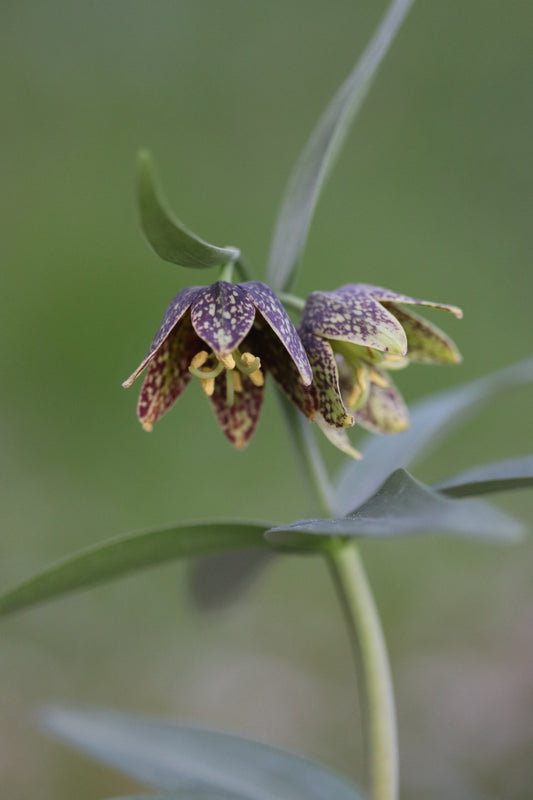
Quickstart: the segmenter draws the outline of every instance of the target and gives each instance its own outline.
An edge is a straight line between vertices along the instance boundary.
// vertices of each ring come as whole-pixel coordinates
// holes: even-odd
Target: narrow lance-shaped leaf
[[[207,268],[219,266],[236,261],[240,254],[237,249],[229,247],[217,247],[206,242],[187,229],[174,215],[168,207],[156,185],[152,160],[148,151],[140,151],[138,158],[138,181],[139,203],[142,227],[149,244],[162,259],[184,267],[197,268]]]
[[[458,497],[465,497],[490,493],[502,492],[514,489],[528,488],[533,486],[533,455],[529,455],[490,463],[467,470],[436,484],[433,488],[449,496]]]
[[[360,446],[363,456],[362,462],[349,461],[341,471],[334,493],[334,509],[339,516],[349,513],[373,494],[393,470],[407,466],[423,451],[427,452],[441,442],[442,438],[461,422],[479,411],[480,407],[496,394],[533,382],[533,357],[461,386],[432,395],[413,405],[410,412],[410,425],[408,430],[390,437],[366,437]]]
[[[234,794],[230,795],[226,792],[215,790],[198,790],[187,788],[163,794],[152,795],[139,795],[116,798],[112,800],[254,800],[249,795],[245,797],[242,795],[237,796]]]
[[[267,269],[267,282],[277,291],[288,288],[293,278],[304,249],[313,214],[323,184],[330,172],[351,125],[375,74],[393,39],[410,8],[414,0],[393,0],[387,13],[356,66],[335,95],[313,131],[292,172],[285,192],[274,231]]]
[[[80,589],[95,585],[149,567],[175,559],[242,548],[267,547],[263,534],[272,524],[261,522],[249,522],[213,521],[209,522],[188,522],[165,528],[121,536],[90,547],[47,568],[0,595],[0,615],[5,615]]]
[[[220,732],[182,725],[172,722],[106,711],[51,708],[42,715],[42,724],[46,730],[102,763],[115,768],[129,776],[167,791],[187,788],[191,798],[202,797],[201,792],[214,792],[234,800],[363,800],[357,790],[348,780],[321,766],[294,754],[251,740]]]
[[[377,492],[359,508],[348,516],[332,519],[307,519],[274,528],[265,534],[272,544],[294,548],[305,545],[309,534],[331,537],[355,538],[359,537],[374,538],[388,537],[421,532],[442,532],[474,537],[491,541],[517,540],[525,530],[520,522],[508,514],[481,501],[451,499],[416,480],[403,469],[397,469]]]

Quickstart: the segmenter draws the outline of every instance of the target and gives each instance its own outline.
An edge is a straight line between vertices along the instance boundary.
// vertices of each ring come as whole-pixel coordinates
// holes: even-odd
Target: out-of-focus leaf
[[[139,795],[116,798],[111,800],[255,800],[249,796],[230,794],[215,790],[198,790],[187,788],[167,793],[155,795]]]
[[[393,0],[387,13],[356,66],[332,99],[307,142],[294,168],[287,185],[274,231],[267,269],[267,282],[277,291],[286,289],[290,284],[304,249],[313,213],[322,187],[332,168],[350,127],[384,56],[414,0]]]
[[[391,537],[424,531],[457,534],[492,541],[514,541],[525,531],[520,522],[508,514],[481,501],[451,499],[416,480],[403,469],[398,469],[392,474],[375,495],[354,512],[343,518],[303,520],[269,530],[265,535],[272,544],[294,549],[305,544],[306,534],[348,538],[363,537],[372,538]]]
[[[483,494],[507,491],[513,489],[533,487],[533,456],[529,455],[486,464],[460,473],[436,484],[433,488],[449,496],[458,497],[465,497]]]
[[[477,413],[480,407],[499,392],[506,391],[533,381],[533,357],[459,387],[434,394],[414,404],[410,410],[410,428],[404,432],[388,437],[367,437],[360,446],[363,456],[362,462],[350,460],[341,471],[334,493],[334,511],[341,517],[359,506],[373,494],[391,472],[400,467],[405,467],[424,451],[428,451],[442,440],[443,436],[470,415]]]
[[[235,261],[241,253],[235,248],[214,246],[199,238],[185,227],[173,214],[162,197],[161,191],[156,185],[152,160],[150,154],[143,150],[138,155],[138,181],[139,203],[142,227],[149,244],[162,259],[184,267],[197,268],[207,268],[219,266]]]
[[[240,800],[361,800],[361,795],[347,779],[299,756],[255,741],[219,732],[181,725],[176,723],[106,711],[53,708],[45,711],[41,718],[45,729],[83,752],[131,777],[165,790],[186,789],[199,792],[215,791]]]
[[[238,598],[269,564],[275,558],[275,554],[270,550],[262,550],[243,551],[209,555],[193,561],[189,568],[188,580],[191,596],[198,608],[205,611],[218,609]]]
[[[172,560],[214,552],[256,547],[268,547],[262,533],[272,525],[264,522],[222,521],[188,522],[164,528],[124,535],[87,548],[45,569],[18,585],[0,595],[0,616],[55,598],[60,595],[120,577],[132,572]]]

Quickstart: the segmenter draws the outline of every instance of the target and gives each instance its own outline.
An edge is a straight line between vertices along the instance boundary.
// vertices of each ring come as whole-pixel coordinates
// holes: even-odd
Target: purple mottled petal
[[[340,290],[333,292],[313,292],[308,296],[302,317],[301,324],[319,336],[330,339],[344,341],[394,354],[404,354],[407,346],[407,339],[402,327],[392,314],[386,309],[364,288],[358,292],[344,293]]]
[[[370,389],[367,401],[363,407],[353,412],[356,423],[372,432],[389,434],[398,433],[406,429],[409,424],[409,417],[407,408],[400,393],[391,381],[388,373],[374,366],[370,370],[378,375],[381,381],[386,381],[388,385],[384,388],[371,380]]]
[[[197,286],[192,286],[182,290],[173,298],[166,311],[163,320],[146,356],[143,361],[135,371],[122,385],[124,388],[128,388],[145,368],[154,357],[158,349],[186,312],[191,304],[194,297],[201,288]]]
[[[320,414],[316,416],[316,421],[321,431],[335,447],[356,460],[362,459],[361,454],[352,445],[345,429],[332,428],[331,426],[327,424]]]
[[[298,333],[295,327],[280,301],[273,291],[265,284],[259,281],[250,281],[240,284],[251,297],[257,308],[280,340],[292,358],[297,367],[304,384],[308,385],[312,382],[313,376],[311,367]]]
[[[418,299],[405,295],[396,293],[384,288],[365,284],[347,284],[335,291],[345,296],[357,295],[363,292],[371,294],[377,301],[385,303],[391,302],[396,303],[420,305],[434,308],[451,312],[460,319],[463,315],[462,310],[456,306]]]
[[[308,386],[304,384],[297,367],[279,338],[265,324],[264,328],[254,327],[247,338],[243,347],[259,357],[262,365],[266,368],[292,403],[294,403],[308,419],[313,420],[319,406],[317,389],[313,383]]]
[[[439,328],[413,312],[411,310],[407,311],[392,303],[386,303],[388,307],[401,324],[407,334],[408,348],[407,354],[408,360],[419,363],[434,364],[452,364],[459,363],[462,359],[460,353],[452,340]]]
[[[218,281],[212,285],[201,289],[197,294],[191,308],[191,321],[196,332],[216,354],[224,356],[239,346],[253,325],[255,314],[255,306],[244,290],[238,286],[225,281]]]
[[[354,418],[346,409],[342,399],[336,359],[330,344],[327,340],[319,338],[309,331],[302,328],[300,332],[302,340],[308,354],[313,370],[314,384],[318,393],[320,412],[327,424],[337,428],[344,428],[353,425]]]
[[[241,374],[242,392],[235,392],[233,405],[228,406],[226,400],[226,375],[224,371],[215,381],[215,389],[213,395],[209,398],[211,402],[220,427],[227,438],[236,448],[241,449],[245,447],[254,432],[260,417],[264,393],[264,387],[256,387],[247,376]]]
[[[202,346],[192,328],[189,315],[166,337],[154,356],[152,360],[144,381],[139,398],[137,410],[139,419],[146,430],[151,430],[155,422],[161,418],[172,406],[186,387],[191,377],[188,368],[191,359]]]

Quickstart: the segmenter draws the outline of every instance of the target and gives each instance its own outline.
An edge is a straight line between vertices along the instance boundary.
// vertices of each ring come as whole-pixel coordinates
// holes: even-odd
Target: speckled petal
[[[224,373],[215,380],[215,389],[213,394],[210,398],[217,420],[223,432],[227,438],[236,448],[241,449],[245,447],[254,432],[260,417],[264,393],[264,386],[260,387],[255,386],[247,376],[241,375],[242,391],[235,393],[234,404],[229,407],[226,402],[226,377]]]
[[[169,334],[175,327],[185,314],[192,302],[195,296],[202,288],[197,286],[192,286],[182,290],[173,298],[166,311],[163,320],[146,356],[143,361],[135,371],[126,379],[122,385],[125,388],[130,387],[134,381],[154,357],[156,353]]]
[[[335,447],[344,453],[357,460],[361,460],[362,456],[352,445],[345,429],[332,428],[331,426],[327,424],[321,415],[317,415],[316,420],[315,420],[322,432]]]
[[[372,368],[388,384],[385,388],[372,382],[366,404],[360,409],[353,412],[356,423],[372,432],[389,434],[398,433],[406,429],[409,424],[409,417],[407,408],[400,393],[391,381],[388,373],[374,366]]]
[[[335,291],[345,296],[354,294],[359,295],[362,291],[371,294],[377,301],[385,303],[395,303],[421,305],[447,311],[453,314],[459,318],[462,318],[463,314],[462,310],[456,306],[418,299],[405,295],[396,293],[384,288],[365,284],[347,284]]]
[[[267,327],[258,330],[255,325],[246,340],[243,347],[259,357],[266,368],[292,403],[294,403],[308,419],[313,420],[318,409],[319,405],[318,395],[315,384],[305,385],[295,364],[279,338]]]
[[[259,281],[249,281],[239,285],[249,294],[256,306],[271,328],[289,353],[297,367],[304,384],[309,385],[313,379],[312,370],[304,348],[295,327],[280,301],[273,291],[265,284]]]
[[[320,412],[327,424],[337,428],[344,428],[353,425],[354,418],[346,409],[342,399],[336,359],[331,346],[328,341],[317,336],[302,327],[300,333],[304,346],[308,354],[313,370],[314,384],[318,393]]]
[[[392,303],[386,303],[388,307],[401,324],[407,334],[408,348],[407,354],[408,360],[420,363],[433,364],[451,364],[460,363],[462,359],[460,353],[452,340],[439,328],[411,311],[407,311]]]
[[[172,406],[186,387],[191,377],[188,368],[191,359],[201,345],[192,328],[189,315],[163,341],[152,360],[144,381],[139,398],[137,410],[139,419],[145,429],[150,430],[155,422],[161,418]]]
[[[361,291],[344,293],[340,290],[333,292],[313,292],[308,296],[302,317],[301,324],[320,337],[348,342],[394,354],[404,354],[407,346],[407,339],[402,327],[391,313],[373,298],[365,286]]]
[[[197,293],[191,308],[191,316],[192,324],[196,332],[217,355],[226,355],[239,346],[253,325],[255,314],[255,306],[244,290],[238,286],[225,281],[218,281],[212,285],[204,288]]]

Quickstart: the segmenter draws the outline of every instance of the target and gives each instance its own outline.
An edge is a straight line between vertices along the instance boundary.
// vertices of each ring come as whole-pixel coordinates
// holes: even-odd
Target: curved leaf
[[[268,550],[246,550],[209,555],[192,561],[188,571],[188,582],[191,596],[197,607],[204,611],[217,610],[241,596],[266,568],[277,555],[269,547]]]
[[[314,519],[304,520],[271,529],[265,535],[272,544],[293,549],[305,544],[307,534],[350,538],[361,537],[378,538],[402,535],[425,531],[459,534],[494,541],[516,540],[525,531],[520,522],[508,514],[481,501],[452,499],[419,482],[403,469],[397,469],[388,479],[379,490],[357,510],[346,517],[331,519]]]
[[[263,536],[264,531],[270,527],[271,523],[255,522],[212,521],[208,522],[187,522],[169,527],[134,533],[111,539],[85,549],[60,561],[0,595],[0,616],[55,598],[63,594],[98,584],[139,570],[175,559],[235,549],[267,546]]]
[[[507,491],[513,489],[533,487],[533,455],[493,462],[465,471],[436,484],[433,488],[449,496],[458,497],[465,497],[483,494]]]
[[[163,794],[153,795],[139,795],[116,798],[112,800],[254,800],[249,795],[245,797],[242,795],[237,796],[234,794],[229,795],[228,793],[215,790],[191,790],[189,787],[184,789]]]
[[[241,254],[237,249],[229,247],[222,248],[210,244],[198,237],[184,226],[173,214],[163,199],[160,191],[156,185],[152,160],[148,151],[141,151],[138,156],[138,181],[139,203],[142,227],[149,244],[162,259],[184,267],[197,268],[209,268],[223,265],[229,262],[234,262]]]
[[[334,507],[338,515],[347,514],[371,496],[394,469],[406,466],[424,451],[426,452],[442,440],[443,436],[465,419],[479,411],[480,406],[498,393],[533,382],[533,357],[459,387],[434,394],[413,405],[410,411],[410,426],[408,430],[390,437],[366,437],[360,447],[364,457],[361,462],[350,460],[341,471],[334,493]]]
[[[344,140],[385,54],[414,0],[393,0],[387,13],[356,66],[332,99],[307,142],[294,168],[287,185],[276,223],[267,268],[267,281],[277,292],[287,288],[293,277],[304,248],[315,207],[322,187],[333,166]]]
[[[188,789],[191,793],[212,792],[225,793],[235,800],[361,800],[361,795],[348,780],[300,756],[251,740],[220,732],[182,725],[176,723],[106,711],[90,711],[56,708],[45,711],[41,718],[45,729],[83,752],[131,777],[165,790]]]

